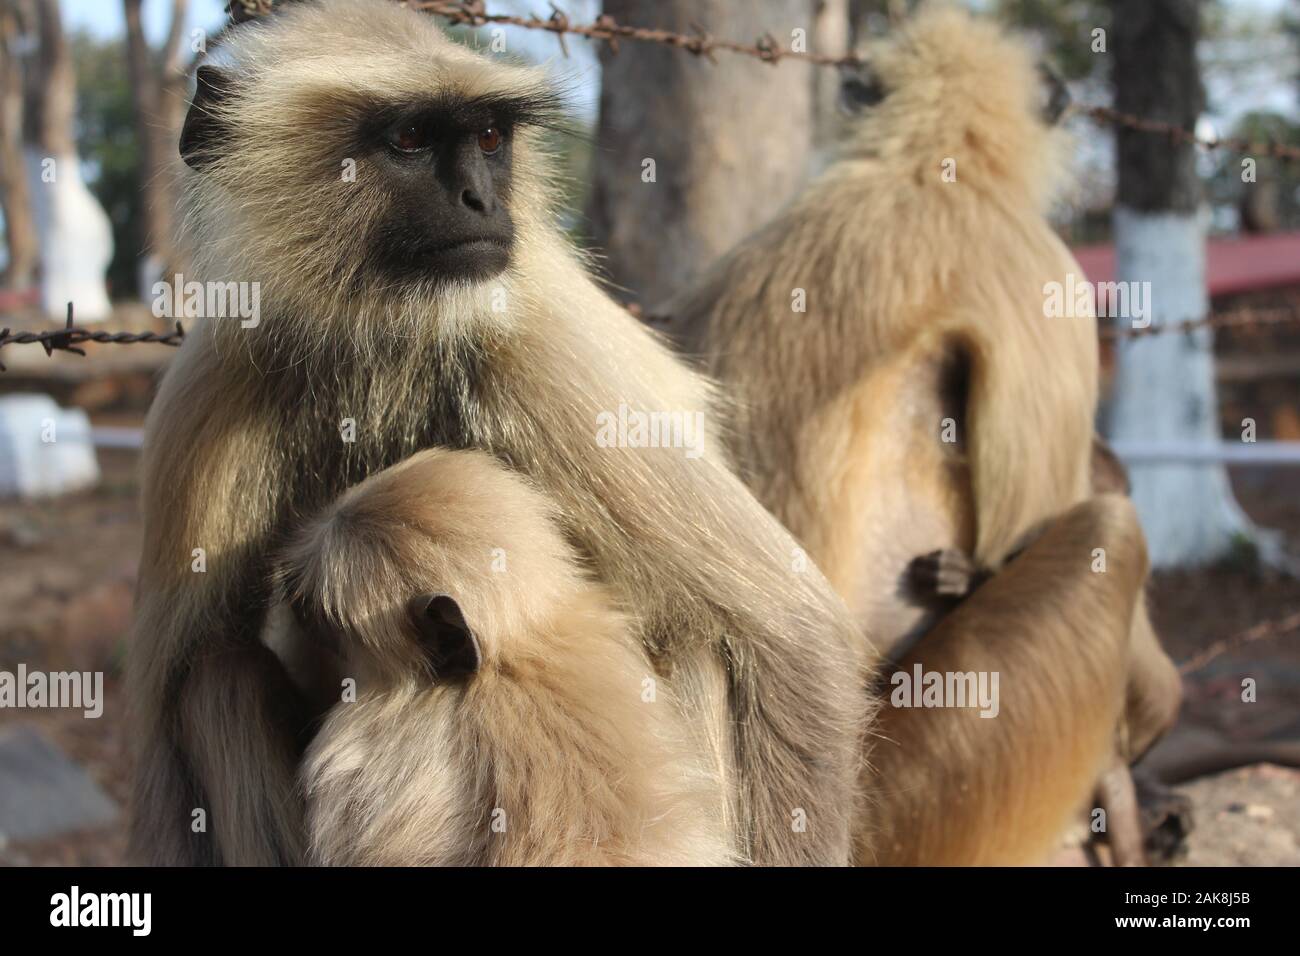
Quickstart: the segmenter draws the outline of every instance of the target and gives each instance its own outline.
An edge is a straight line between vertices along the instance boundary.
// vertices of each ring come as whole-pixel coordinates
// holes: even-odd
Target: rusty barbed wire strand
[[[1069,112],[1085,116],[1100,125],[1119,126],[1168,137],[1176,141],[1211,151],[1221,149],[1246,155],[1258,155],[1288,161],[1300,161],[1300,147],[1282,143],[1275,140],[1250,140],[1232,137],[1205,138],[1197,136],[1194,132],[1176,124],[1141,117],[1121,112],[1110,107],[1084,104],[1073,104],[1068,108]]]
[[[1180,675],[1186,675],[1201,669],[1223,654],[1249,644],[1266,639],[1285,636],[1300,631],[1300,610],[1280,618],[1258,622],[1254,625],[1226,638],[1214,642],[1177,666]]]
[[[181,322],[177,320],[174,330],[166,333],[150,332],[135,333],[122,331],[114,332],[74,326],[73,305],[69,302],[65,328],[38,332],[12,332],[8,327],[0,328],[0,348],[13,344],[38,344],[43,346],[48,357],[55,351],[65,351],[84,356],[86,352],[76,346],[87,342],[127,345],[145,343],[179,346],[185,335]],[[0,372],[5,371],[7,367],[0,361]]]
[[[602,14],[590,23],[574,23],[565,12],[552,2],[552,15],[548,18],[488,13],[485,0],[405,0],[404,6],[442,17],[460,25],[479,27],[491,24],[508,25],[554,33],[563,45],[563,35],[574,35],[609,43],[615,53],[621,40],[659,43],[713,60],[713,53],[719,51],[748,56],[770,63],[791,59],[824,66],[859,66],[863,60],[855,55],[831,55],[785,49],[770,32],[763,33],[751,44],[717,38],[698,26],[693,36],[664,29],[631,26],[620,23],[610,15]]]
[[[1118,328],[1104,325],[1099,327],[1099,336],[1102,341],[1113,341],[1139,338],[1168,333],[1184,333],[1206,328],[1260,329],[1296,323],[1300,324],[1300,309],[1262,309],[1246,307],[1216,314],[1212,313],[1202,318],[1169,324],[1153,324],[1145,327]]]

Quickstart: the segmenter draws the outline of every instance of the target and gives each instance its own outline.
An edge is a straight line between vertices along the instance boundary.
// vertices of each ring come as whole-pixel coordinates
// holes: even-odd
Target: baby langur
[[[1180,674],[1161,646],[1150,620],[1144,595],[1139,595],[1132,622],[1129,651],[1131,680],[1127,689],[1124,709],[1115,736],[1114,754],[1096,785],[1095,802],[1105,813],[1105,841],[1110,845],[1113,862],[1121,866],[1140,866],[1148,863],[1146,830],[1162,830],[1168,813],[1178,814],[1180,827],[1188,827],[1189,808],[1177,805],[1177,795],[1152,780],[1135,787],[1134,772],[1130,769],[1175,722],[1182,696]],[[945,549],[918,558],[912,564],[912,583],[918,594],[929,594],[942,601],[960,601],[995,576],[992,569],[977,566],[971,557],[958,549]],[[1128,476],[1120,460],[1098,436],[1093,438],[1090,472],[1094,494],[1129,494]],[[1152,805],[1144,806],[1138,797],[1145,794]]]
[[[722,782],[710,777],[626,617],[607,590],[588,579],[555,523],[555,505],[484,453],[437,450],[418,454],[351,489],[298,535],[286,555],[288,594],[309,640],[327,642],[357,685],[357,700],[335,704],[305,757],[301,779],[306,796],[310,859],[325,864],[454,865],[704,865],[730,862],[730,839],[724,830]],[[388,769],[385,777],[361,772],[375,761]]]

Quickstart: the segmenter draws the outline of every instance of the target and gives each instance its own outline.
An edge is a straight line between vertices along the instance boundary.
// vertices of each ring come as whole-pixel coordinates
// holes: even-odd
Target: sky
[[[59,0],[66,29],[84,29],[101,38],[121,37],[124,32],[123,4],[118,0]],[[223,21],[225,0],[190,0],[187,29],[201,28],[215,33]],[[169,23],[171,0],[144,0],[144,18],[146,34],[153,43],[162,43]]]
[[[582,41],[567,43],[571,55],[566,60],[560,53],[556,37],[536,31],[510,28],[508,35],[511,47],[535,62],[544,62],[571,95],[570,102],[575,112],[587,120],[595,117],[599,86],[599,66],[591,43]],[[83,29],[103,39],[119,37],[125,32],[122,0],[60,0],[66,30]],[[186,33],[196,28],[215,33],[224,20],[225,0],[190,0]],[[162,43],[169,25],[171,0],[144,0],[144,21],[146,34],[154,44]],[[549,9],[546,3],[526,0],[489,0],[489,10],[520,14]],[[575,20],[585,22],[594,18],[599,13],[599,0],[562,0],[563,7]]]

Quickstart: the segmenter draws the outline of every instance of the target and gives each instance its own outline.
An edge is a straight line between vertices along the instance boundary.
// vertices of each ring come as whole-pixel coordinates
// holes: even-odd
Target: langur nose
[[[490,199],[485,199],[478,191],[473,188],[466,188],[461,195],[461,201],[463,205],[481,214],[486,214],[492,211]]]

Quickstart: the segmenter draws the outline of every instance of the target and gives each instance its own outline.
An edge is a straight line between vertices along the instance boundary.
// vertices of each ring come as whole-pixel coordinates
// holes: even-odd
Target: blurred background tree
[[[184,58],[183,39],[189,0],[171,0],[170,20],[164,41],[157,50],[150,47],[144,32],[142,0],[124,0],[127,75],[130,83],[136,138],[140,153],[139,188],[143,198],[144,244],[140,252],[137,280],[141,298],[147,298],[156,280],[183,271],[182,257],[177,246],[174,221],[178,197],[175,164],[176,145],[186,110],[188,61]]]
[[[0,207],[6,223],[6,266],[2,277],[4,287],[23,293],[33,286],[39,261],[39,243],[27,180],[24,153],[24,57],[31,52],[30,38],[34,29],[34,7],[16,0],[0,0]]]
[[[130,85],[126,68],[126,49],[120,41],[104,41],[82,31],[71,38],[73,54],[78,66],[77,139],[90,187],[109,216],[116,244],[107,279],[114,298],[134,296],[137,290],[137,267],[145,248],[144,198],[140,189],[141,151],[135,129]]]
[[[599,157],[586,210],[593,242],[604,253],[606,270],[614,282],[642,304],[653,305],[668,297],[769,216],[773,205],[792,196],[806,176],[813,142],[814,86],[809,66],[787,61],[776,68],[749,58],[731,57],[725,66],[657,44],[631,42],[600,49],[602,75],[596,145]],[[692,0],[604,0],[602,11],[624,24],[753,40],[765,29],[787,50],[802,31],[805,50],[814,47],[812,0],[751,0],[743,4],[700,4]]]
[[[1089,79],[1106,70],[1107,58],[1096,54],[1093,49],[1093,31],[1109,23],[1109,11],[1104,0],[998,0],[994,5],[995,13],[1004,20],[1034,33],[1042,39],[1045,55],[1064,79],[1071,81]]]

